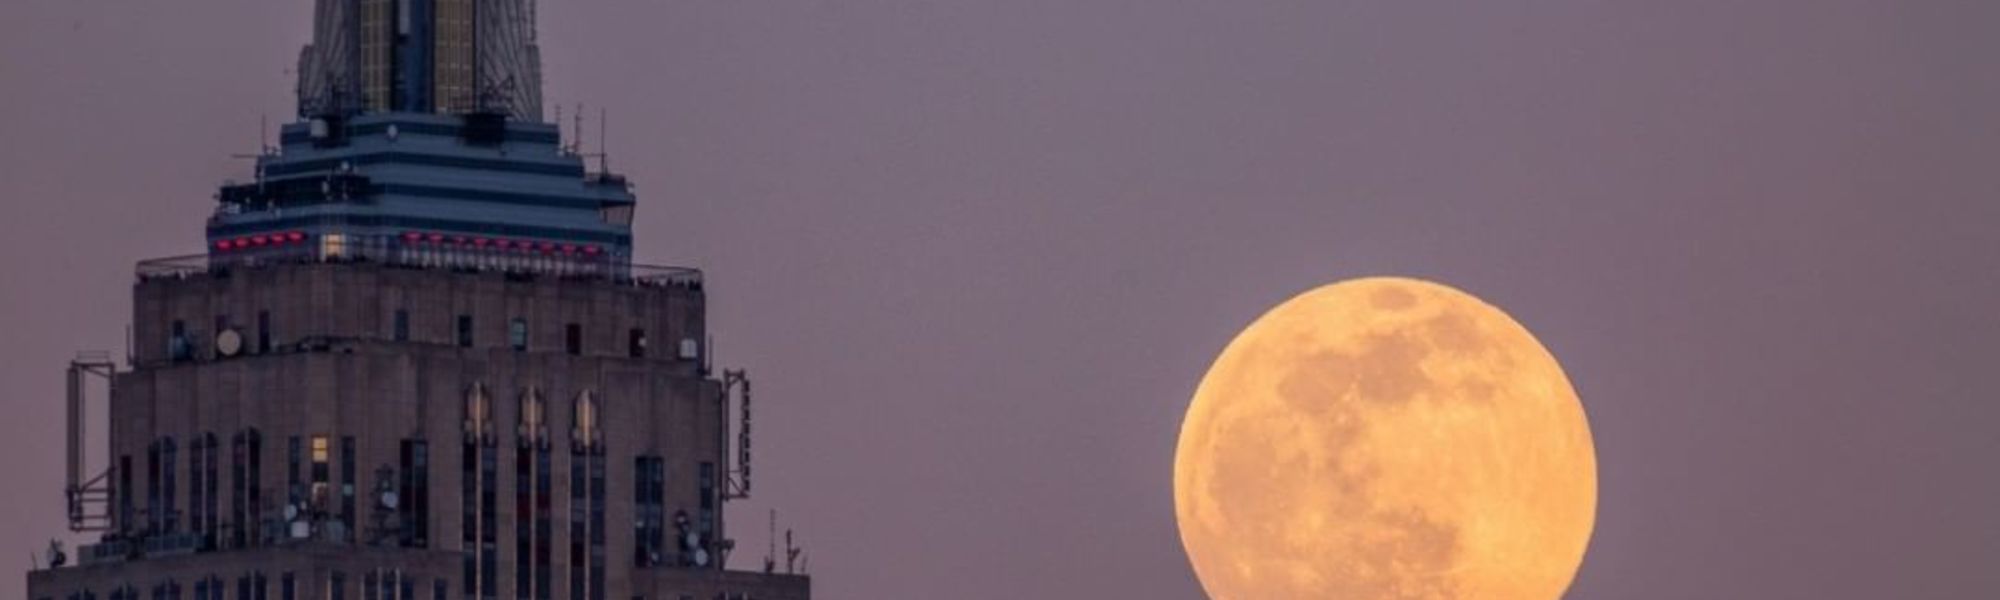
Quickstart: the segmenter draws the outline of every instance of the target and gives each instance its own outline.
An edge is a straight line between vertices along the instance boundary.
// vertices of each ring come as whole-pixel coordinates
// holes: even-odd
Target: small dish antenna
[[[234,357],[239,355],[243,348],[243,337],[236,329],[225,329],[216,336],[215,346],[218,354],[224,357]]]

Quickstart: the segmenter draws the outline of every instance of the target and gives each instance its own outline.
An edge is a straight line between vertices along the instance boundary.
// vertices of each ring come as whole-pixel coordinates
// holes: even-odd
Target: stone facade
[[[315,262],[144,274],[135,288],[131,369],[114,377],[110,410],[113,530],[96,546],[83,548],[79,565],[39,571],[29,577],[29,598],[36,600],[137,600],[126,591],[158,600],[275,600],[743,598],[791,600],[810,596],[806,577],[722,571],[729,549],[722,511],[729,471],[729,405],[705,363],[704,295],[698,274],[658,280],[571,277]]]

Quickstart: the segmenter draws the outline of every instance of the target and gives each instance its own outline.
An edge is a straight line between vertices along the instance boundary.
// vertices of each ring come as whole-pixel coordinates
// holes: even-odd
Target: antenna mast
[[[768,545],[767,554],[764,559],[764,573],[769,574],[775,572],[775,558],[777,554],[776,547],[776,509],[771,509],[769,515],[769,532],[767,538]]]

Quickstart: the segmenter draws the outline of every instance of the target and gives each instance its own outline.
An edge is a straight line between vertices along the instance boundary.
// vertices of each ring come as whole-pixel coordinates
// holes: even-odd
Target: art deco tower
[[[637,201],[623,177],[590,170],[541,116],[532,6],[528,0],[319,0],[315,42],[301,55],[300,120],[283,127],[280,146],[260,156],[254,181],[221,187],[201,255],[143,261],[138,265],[130,348],[123,364],[88,354],[70,366],[69,521],[98,539],[28,575],[29,599],[42,600],[191,600],[807,599],[811,582],[773,557],[759,573],[726,570],[733,548],[722,508],[749,492],[749,383],[740,372],[712,372],[706,321],[706,278],[696,269],[633,264],[631,220]],[[86,447],[88,392],[101,376],[108,385],[106,451]]]

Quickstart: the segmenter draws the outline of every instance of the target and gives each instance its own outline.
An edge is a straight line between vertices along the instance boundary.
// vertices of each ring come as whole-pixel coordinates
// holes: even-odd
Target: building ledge
[[[368,265],[445,273],[490,274],[527,278],[550,277],[567,280],[600,281],[633,286],[701,290],[705,276],[699,268],[634,264],[607,255],[571,256],[531,253],[514,255],[470,250],[384,248],[380,250],[349,246],[332,253],[310,246],[276,246],[224,255],[200,254],[149,259],[138,263],[134,272],[139,281],[188,279],[198,277],[221,277],[240,271],[307,265]]]

